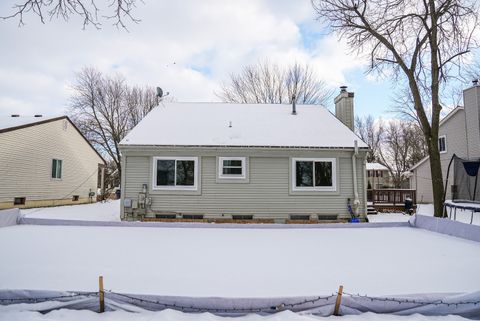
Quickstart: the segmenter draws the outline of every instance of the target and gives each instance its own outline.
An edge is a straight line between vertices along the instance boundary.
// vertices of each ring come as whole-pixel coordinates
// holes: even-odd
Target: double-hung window
[[[197,190],[198,170],[198,157],[155,157],[154,160],[153,185],[153,189],[170,189],[193,190]]]
[[[333,158],[292,158],[292,191],[336,191],[336,160]]]
[[[446,135],[441,135],[443,136],[439,136],[438,140],[439,150],[440,153],[445,153],[447,151],[446,140]]]
[[[246,157],[219,157],[219,178],[231,178],[236,179],[234,178],[242,179],[246,177]]]
[[[62,165],[63,161],[58,159],[52,159],[52,165],[51,178],[56,179],[61,179],[62,177]]]

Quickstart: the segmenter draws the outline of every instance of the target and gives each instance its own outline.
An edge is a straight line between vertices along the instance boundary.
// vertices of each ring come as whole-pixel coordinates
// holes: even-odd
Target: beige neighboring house
[[[367,187],[370,187],[372,189],[380,189],[387,188],[391,187],[390,173],[387,167],[379,163],[366,163],[367,177]]]
[[[16,207],[23,208],[83,203],[92,201],[96,201],[97,190],[101,183],[105,161],[96,151],[67,116],[52,118],[45,118],[38,115],[34,117],[20,117],[16,114],[9,117],[0,117],[0,209]]]
[[[475,159],[480,157],[480,87],[476,81],[474,85],[463,91],[464,107],[457,107],[441,120],[439,130],[439,145],[443,178],[443,182],[445,183],[448,165],[454,153],[461,158]],[[433,197],[429,158],[427,157],[411,168],[410,184],[412,188],[417,190],[417,203],[433,203]],[[451,199],[451,185],[447,186],[446,199]],[[450,182],[453,182],[453,173],[450,173]]]
[[[279,223],[288,220],[349,219],[348,202],[362,218],[366,213],[366,192],[365,157],[369,148],[353,131],[353,94],[342,87],[340,94],[335,98],[336,116],[323,106],[313,105],[207,103],[165,103],[153,109],[120,143],[122,158],[122,218],[127,220],[143,218],[176,219],[196,219],[271,220]]]

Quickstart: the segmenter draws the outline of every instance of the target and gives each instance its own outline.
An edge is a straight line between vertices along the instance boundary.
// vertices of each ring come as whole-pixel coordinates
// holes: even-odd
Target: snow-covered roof
[[[0,116],[0,130],[2,130],[23,126],[54,119],[59,118],[57,117],[47,117],[21,116],[17,117],[5,116]]]
[[[154,109],[121,141],[120,145],[205,146],[300,147],[323,148],[352,148],[356,139],[360,148],[369,148],[362,140],[325,108],[317,105],[296,105],[297,114],[292,116],[292,106],[284,104],[243,104],[221,103],[164,103]]]
[[[389,169],[385,166],[379,163],[366,163],[366,169],[369,170],[387,170]]]
[[[78,133],[85,141],[95,152],[103,162],[103,163],[107,164],[103,157],[93,146],[78,128],[67,116],[47,117],[21,116],[17,117],[5,116],[0,116],[0,133],[8,132],[28,127],[47,123],[52,122],[59,120],[68,120],[73,127]]]
[[[441,120],[439,124],[439,126],[441,126],[445,123],[457,113],[458,111],[463,110],[464,110],[464,107],[462,106],[457,106],[452,110],[444,117]]]

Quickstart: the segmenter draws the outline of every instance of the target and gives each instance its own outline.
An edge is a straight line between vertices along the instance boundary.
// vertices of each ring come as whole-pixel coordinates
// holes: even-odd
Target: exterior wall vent
[[[15,197],[14,200],[14,205],[25,205],[26,201],[26,197]]]

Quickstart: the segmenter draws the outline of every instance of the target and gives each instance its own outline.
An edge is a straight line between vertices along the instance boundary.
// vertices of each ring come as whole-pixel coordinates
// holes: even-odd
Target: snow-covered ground
[[[429,321],[437,320],[442,321],[464,321],[469,320],[458,316],[432,316],[428,317],[417,314],[408,316],[397,316],[381,314],[366,313],[359,315],[349,315],[340,317],[319,317],[307,314],[300,314],[287,311],[280,312],[269,316],[262,316],[254,314],[241,317],[221,317],[208,313],[195,314],[178,312],[173,310],[165,310],[158,312],[145,311],[140,313],[135,313],[122,311],[106,312],[102,314],[84,310],[80,311],[63,309],[61,310],[56,310],[46,314],[41,314],[37,312],[23,311],[17,307],[12,306],[0,307],[0,320],[17,321],[81,321],[89,320],[90,321],[320,321],[324,320],[361,321]]]
[[[42,208],[24,209],[20,211],[25,217],[75,220],[100,221],[120,221],[120,200],[110,200],[104,203],[100,202],[89,204],[83,204],[68,206],[48,207]],[[374,215],[368,215],[369,221],[373,223],[378,222],[407,222],[411,217],[402,213],[379,213]],[[433,216],[433,204],[417,204],[417,215]],[[457,221],[466,223],[470,223],[471,215],[471,211],[457,209]],[[475,213],[474,216],[473,224],[480,225],[480,213]]]
[[[456,221],[457,221],[465,223],[470,224],[472,212],[471,210],[467,210],[457,209],[456,217]],[[417,207],[417,215],[433,216],[434,214],[434,209],[433,204],[418,204]],[[472,224],[476,225],[480,225],[480,212],[477,212],[473,214],[473,222]],[[450,213],[450,209],[448,207],[447,209],[447,215],[451,214]],[[453,210],[452,208],[452,215],[451,219],[453,220],[454,219]]]
[[[373,223],[378,222],[407,222],[411,217],[402,213],[380,213],[368,216],[369,222]],[[418,215],[430,216],[434,216],[434,209],[433,204],[417,204],[417,208],[416,213]],[[472,211],[468,210],[457,209],[456,221],[464,223],[470,224]],[[480,212],[475,212],[473,218],[473,225],[480,225]],[[450,213],[450,209],[447,208],[447,213]],[[453,219],[453,209],[452,211],[452,221]]]
[[[407,227],[390,228],[282,229],[237,229],[106,227],[48,226],[18,225],[0,229],[0,259],[0,284],[3,289],[27,289],[96,291],[99,274],[104,276],[106,288],[117,292],[130,293],[187,296],[259,297],[327,295],[336,291],[343,284],[346,292],[376,295],[465,292],[478,291],[480,284],[478,273],[480,266],[480,243]]]
[[[379,213],[371,215],[368,215],[369,222],[373,223],[394,222],[408,222],[411,217],[411,216],[403,214],[404,213]]]
[[[107,200],[109,201],[89,204],[83,204],[67,206],[48,207],[27,209],[22,209],[20,213],[26,217],[37,218],[59,219],[74,220],[105,221],[120,221],[120,200]]]

